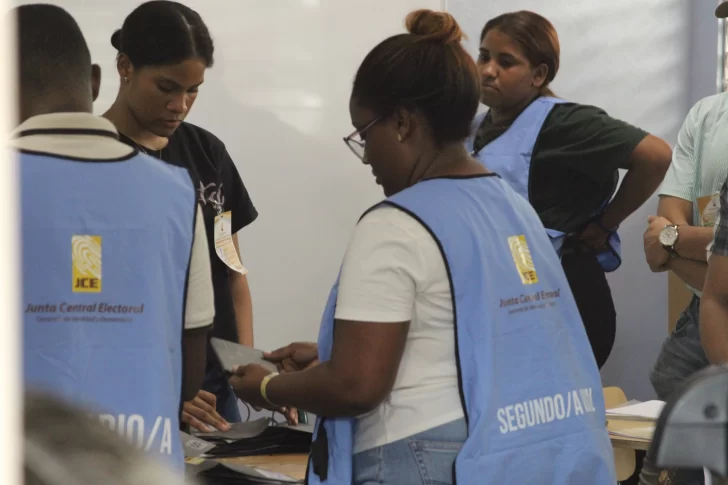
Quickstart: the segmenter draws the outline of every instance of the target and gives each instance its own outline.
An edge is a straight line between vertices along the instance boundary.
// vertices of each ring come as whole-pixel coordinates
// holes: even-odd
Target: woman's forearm
[[[231,270],[230,284],[236,317],[236,322],[240,344],[250,347],[254,347],[253,319],[252,300],[249,287],[246,276]]]
[[[635,164],[626,174],[618,191],[606,209],[601,219],[601,226],[611,228],[618,227],[626,218],[638,209],[652,196],[662,182],[665,173],[660,165],[644,162]]]
[[[284,407],[292,407],[310,412],[319,416],[333,417],[354,417],[368,412],[378,405],[381,400],[371,396],[366,389],[366,384],[362,383],[359,378],[340,378],[333,370],[330,362],[325,362],[302,372],[285,373],[271,379],[267,386],[267,397],[273,404]]]

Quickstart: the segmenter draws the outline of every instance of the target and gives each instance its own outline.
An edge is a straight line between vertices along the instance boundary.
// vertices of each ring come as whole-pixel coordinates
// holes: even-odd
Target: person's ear
[[[397,108],[394,113],[394,119],[397,130],[397,141],[402,142],[410,138],[413,134],[417,123],[415,118],[412,112],[404,108]]]
[[[546,82],[549,70],[547,64],[541,64],[533,70],[533,75],[532,86],[538,89],[540,89]]]
[[[99,95],[101,82],[101,69],[99,65],[93,63],[91,71],[91,79],[92,93],[93,101],[96,101]]]
[[[129,58],[126,54],[120,53],[117,57],[117,71],[123,83],[128,83],[134,71],[134,67]]]

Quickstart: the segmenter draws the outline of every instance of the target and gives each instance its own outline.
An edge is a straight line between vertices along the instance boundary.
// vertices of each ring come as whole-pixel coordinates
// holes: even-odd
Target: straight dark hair
[[[214,64],[214,45],[209,30],[199,14],[192,9],[180,3],[167,0],[154,0],[142,4],[129,14],[125,20],[121,29],[116,31],[111,38],[111,43],[119,52],[127,55],[135,68],[139,69],[145,66],[155,66],[176,64],[186,60],[198,58],[203,60],[208,68]]]

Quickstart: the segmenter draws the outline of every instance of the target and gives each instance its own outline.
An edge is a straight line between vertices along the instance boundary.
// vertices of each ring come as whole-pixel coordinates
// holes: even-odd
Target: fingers
[[[213,432],[216,430],[212,426],[206,425],[186,411],[182,411],[182,422],[189,425],[196,430],[200,432]]]
[[[271,362],[280,362],[286,359],[290,359],[295,352],[294,343],[289,345],[278,349],[271,352],[264,353],[264,359],[265,359]]]
[[[300,370],[299,368],[294,361],[290,358],[286,358],[280,362],[280,366],[283,372],[294,372]]]
[[[657,219],[657,216],[651,215],[649,216],[648,217],[648,223],[652,223],[653,221]]]
[[[197,396],[200,399],[204,402],[210,405],[211,407],[216,408],[216,396],[213,394],[209,392],[203,390],[199,390]]]
[[[219,415],[215,408],[198,397],[196,397],[193,401],[184,403],[183,410],[206,425],[209,425],[221,431],[228,431],[230,427],[226,420]]]
[[[297,426],[298,424],[298,413],[296,408],[287,408],[283,414],[287,420],[290,425]]]
[[[237,365],[239,366],[234,366],[232,369],[233,378],[238,377],[244,377],[246,374],[246,370],[248,367],[248,365]]]

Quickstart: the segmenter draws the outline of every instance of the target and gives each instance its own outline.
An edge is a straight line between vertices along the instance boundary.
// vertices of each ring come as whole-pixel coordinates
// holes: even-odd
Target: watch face
[[[659,238],[660,243],[664,246],[673,246],[677,239],[678,235],[677,228],[671,226],[667,226],[660,231]]]

